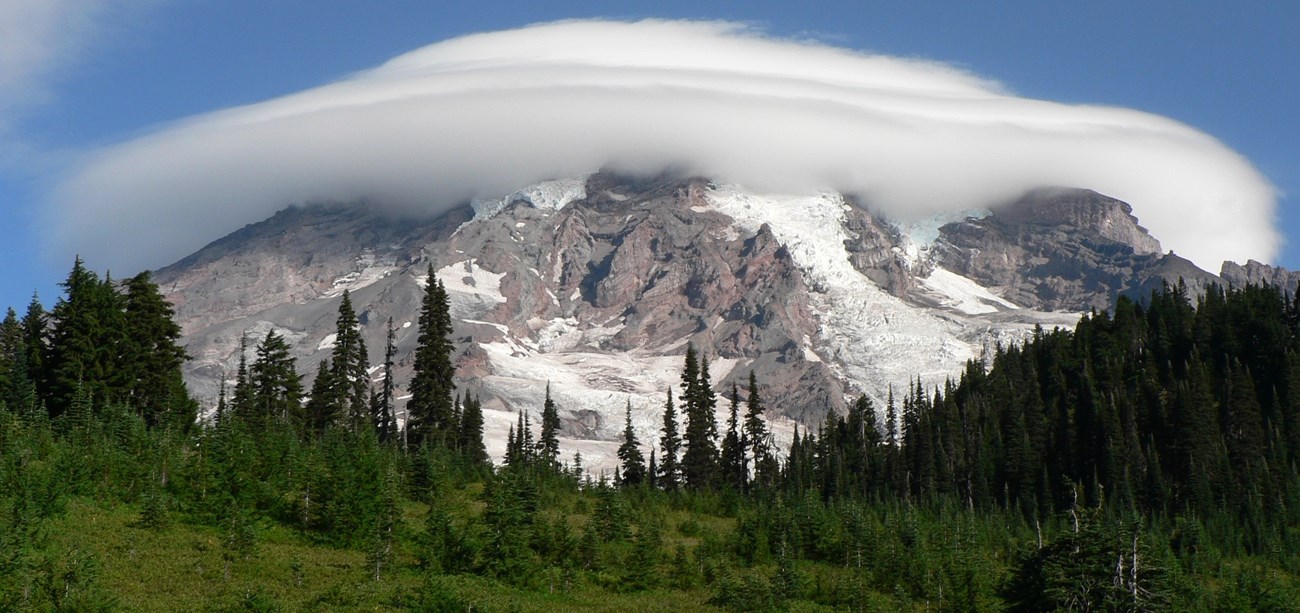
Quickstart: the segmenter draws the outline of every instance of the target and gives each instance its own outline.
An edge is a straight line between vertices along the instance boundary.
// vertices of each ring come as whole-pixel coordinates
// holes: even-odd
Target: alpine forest
[[[613,473],[591,471],[562,441],[564,408],[548,387],[544,405],[518,410],[502,452],[488,453],[483,400],[458,388],[448,291],[429,266],[408,382],[395,380],[394,321],[364,322],[344,291],[328,360],[298,365],[290,341],[273,330],[243,335],[239,362],[212,408],[191,397],[181,376],[187,353],[171,306],[147,273],[123,280],[97,275],[78,258],[51,308],[34,298],[22,313],[10,308],[0,326],[0,610],[7,611],[684,611],[1300,611],[1300,301],[1271,286],[1212,287],[1195,297],[1181,284],[1086,314],[1073,330],[1039,330],[1025,344],[999,347],[940,387],[896,386],[883,406],[861,396],[844,415],[832,410],[778,444],[761,376],[716,390],[709,354],[685,346],[679,385],[663,390],[656,437],[638,436],[631,400],[613,407],[625,421]],[[361,326],[384,326],[384,352],[368,352]]]

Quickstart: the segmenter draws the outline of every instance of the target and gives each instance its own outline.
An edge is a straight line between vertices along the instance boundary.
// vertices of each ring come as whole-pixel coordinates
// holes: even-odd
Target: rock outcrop
[[[1087,311],[1108,309],[1118,295],[1144,295],[1164,282],[1176,284],[1180,278],[1196,288],[1216,279],[1173,253],[1162,255],[1159,242],[1140,226],[1127,203],[1083,189],[1038,189],[1007,205],[994,208],[988,217],[945,225],[935,249],[938,264],[994,290],[1016,304],[1049,310]]]
[[[1245,265],[1238,264],[1234,262],[1224,262],[1221,269],[1220,276],[1226,283],[1232,286],[1256,285],[1265,284],[1276,286],[1294,296],[1300,283],[1300,271],[1289,271],[1283,268],[1270,266],[1250,259]]]
[[[484,400],[488,451],[499,454],[518,411],[538,411],[548,384],[561,408],[566,453],[580,450],[588,467],[612,466],[626,403],[634,405],[633,423],[643,443],[657,439],[665,390],[678,384],[682,355],[690,342],[709,359],[719,393],[757,373],[780,445],[785,445],[796,421],[813,423],[861,393],[874,399],[881,411],[891,386],[939,385],[971,360],[1032,335],[1035,327],[1071,326],[1083,310],[1108,308],[1120,294],[1139,296],[1182,278],[1193,293],[1220,279],[1171,254],[1164,254],[1124,203],[1086,190],[1038,190],[985,216],[943,225],[931,244],[838,194],[763,195],[697,178],[635,178],[599,173],[529,186],[504,198],[470,203],[435,218],[401,217],[368,205],[293,207],[221,239],[154,276],[175,307],[192,357],[186,376],[194,394],[210,406],[236,370],[241,336],[252,347],[271,329],[286,337],[308,377],[329,354],[340,295],[349,290],[372,356],[381,354],[388,321],[396,330],[398,388],[409,379],[419,306],[430,272],[447,287],[452,309],[459,391],[478,394]],[[1243,267],[1224,266],[1224,278],[1233,283],[1267,281],[1295,286],[1295,275],[1252,262]]]

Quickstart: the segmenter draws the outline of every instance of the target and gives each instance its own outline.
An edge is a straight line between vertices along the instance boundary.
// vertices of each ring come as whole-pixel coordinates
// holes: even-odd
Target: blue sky
[[[49,5],[50,13],[70,24],[43,39],[34,33],[31,44],[49,50],[0,93],[0,152],[0,204],[7,220],[0,230],[0,305],[23,306],[35,289],[49,306],[57,296],[56,284],[71,263],[65,255],[43,256],[40,238],[47,230],[36,208],[45,206],[48,190],[82,153],[125,141],[186,117],[281,96],[334,81],[424,45],[466,33],[513,28],[543,21],[583,17],[721,19],[754,23],[778,37],[815,38],[840,47],[943,62],[999,82],[1021,97],[1128,107],[1169,117],[1206,132],[1248,158],[1279,191],[1277,225],[1287,241],[1275,263],[1300,268],[1300,213],[1295,208],[1300,179],[1300,47],[1293,29],[1300,20],[1300,6],[1293,2],[1227,3],[1210,2],[1092,3],[917,3],[829,2],[803,8],[791,3],[604,2],[478,3],[153,0],[147,2],[18,0],[18,4]],[[0,33],[23,31],[22,12],[0,8]]]

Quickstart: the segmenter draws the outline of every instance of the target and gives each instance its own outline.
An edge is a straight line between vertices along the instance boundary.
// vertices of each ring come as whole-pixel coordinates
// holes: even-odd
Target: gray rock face
[[[1243,286],[1249,284],[1259,285],[1263,284],[1274,285],[1294,295],[1300,283],[1300,271],[1289,271],[1283,268],[1270,266],[1250,259],[1244,266],[1233,262],[1224,262],[1221,269],[1220,276],[1227,284],[1234,286]]]
[[[692,342],[710,359],[719,393],[745,381],[751,368],[759,376],[780,445],[798,420],[813,422],[829,411],[842,411],[849,396],[865,393],[882,403],[890,384],[902,387],[919,375],[932,386],[997,345],[1025,339],[1036,326],[1071,326],[1081,310],[1108,308],[1119,294],[1140,295],[1183,278],[1194,293],[1220,279],[1161,249],[1133,217],[1127,204],[1086,190],[1038,190],[987,217],[943,225],[934,244],[920,250],[896,225],[832,194],[781,200],[720,187],[701,179],[638,179],[600,172],[587,178],[540,183],[500,200],[471,203],[433,219],[398,217],[366,205],[293,207],[223,238],[156,274],[155,279],[175,306],[193,360],[185,367],[192,392],[209,407],[237,368],[240,337],[247,337],[250,350],[271,329],[287,338],[308,377],[329,354],[340,295],[349,290],[371,356],[381,355],[387,321],[396,327],[398,389],[409,379],[419,306],[430,267],[451,295],[459,391],[479,394],[484,402],[488,449],[498,455],[517,411],[538,411],[548,382],[562,410],[565,452],[581,451],[588,467],[610,466],[628,401],[642,442],[656,440],[664,391],[677,385],[684,348]],[[1291,273],[1253,263],[1225,270],[1224,279],[1296,283]]]
[[[1202,287],[1216,278],[1174,254],[1161,255],[1159,242],[1137,223],[1128,204],[1087,190],[1067,189],[1039,189],[1006,206],[993,209],[991,216],[943,226],[935,251],[938,264],[998,291],[1002,296],[1018,304],[1048,310],[1080,311],[1109,308],[1118,295],[1144,295],[1164,282],[1175,284],[1182,278],[1192,287]]]

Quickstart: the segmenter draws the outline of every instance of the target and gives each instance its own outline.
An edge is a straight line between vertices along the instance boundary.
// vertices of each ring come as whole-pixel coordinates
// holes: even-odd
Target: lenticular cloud
[[[118,270],[158,266],[291,203],[368,201],[436,213],[473,197],[500,195],[543,179],[581,174],[605,167],[648,173],[672,167],[765,191],[839,190],[891,215],[905,217],[990,205],[1042,185],[1086,187],[1129,201],[1142,221],[1165,245],[1215,271],[1222,259],[1272,259],[1280,241],[1273,227],[1274,191],[1249,162],[1208,135],[1166,118],[1128,109],[1069,105],[1017,97],[989,81],[942,64],[864,54],[818,44],[777,40],[732,23],[657,21],[626,22],[576,21],[461,37],[422,48],[349,78],[290,96],[195,117],[97,153],[53,190],[51,212],[57,220],[53,247],[63,253],[74,249]]]

